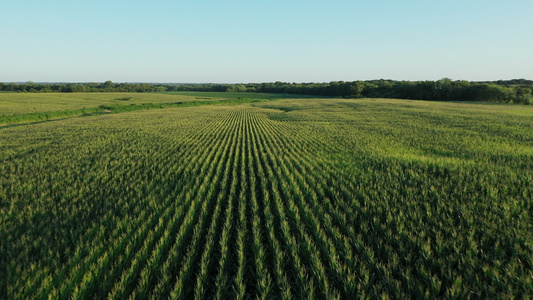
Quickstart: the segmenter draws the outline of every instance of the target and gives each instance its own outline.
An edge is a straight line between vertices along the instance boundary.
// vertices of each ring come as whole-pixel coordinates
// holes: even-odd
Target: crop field
[[[67,298],[82,299],[142,299],[240,299],[477,298],[492,299],[533,297],[533,108],[523,106],[433,102],[384,99],[265,99],[230,105],[164,106],[151,109],[68,117],[33,123],[6,119],[0,131],[0,298],[12,299]],[[113,104],[120,97],[147,97],[137,101],[173,103],[175,97],[199,101],[202,95],[118,94],[78,94],[74,100],[58,94],[50,96],[30,95],[43,101],[40,111],[75,110],[86,105],[78,97],[95,97],[96,106]],[[14,104],[9,115],[27,114],[30,101]],[[19,94],[0,94],[0,100],[11,97]],[[204,96],[219,100],[215,94]]]
[[[239,93],[224,93],[175,92],[171,93],[52,93],[0,93],[0,126],[18,123],[27,123],[44,121],[111,112],[119,112],[181,106],[193,106],[215,104],[239,104],[251,102],[257,102],[282,98],[288,98],[283,94]]]

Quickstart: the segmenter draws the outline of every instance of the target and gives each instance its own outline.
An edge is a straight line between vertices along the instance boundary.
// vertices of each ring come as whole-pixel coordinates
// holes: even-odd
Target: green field
[[[181,106],[195,106],[212,104],[223,105],[231,105],[287,98],[286,94],[234,93],[215,92],[211,93],[193,92],[172,92],[170,93],[4,93],[0,94],[0,126],[4,125],[36,122],[96,114],[163,108]],[[309,98],[309,96],[296,95],[300,98]]]
[[[6,116],[0,134],[0,299],[73,298],[239,299],[248,298],[312,299],[393,298],[530,298],[533,294],[533,107],[509,105],[414,101],[386,99],[278,99],[288,96],[248,95],[224,98],[217,94],[5,94],[0,94],[0,114]],[[102,106],[114,108],[97,114],[74,114],[32,123],[27,114],[96,108]],[[146,105],[132,111],[115,109],[124,102]],[[154,105],[192,101],[196,106]],[[206,105],[226,99],[225,105]]]

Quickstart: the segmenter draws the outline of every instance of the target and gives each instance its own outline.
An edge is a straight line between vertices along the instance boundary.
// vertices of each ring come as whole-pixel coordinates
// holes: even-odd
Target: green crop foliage
[[[286,99],[284,95],[257,96],[183,92],[172,94],[36,94],[0,94],[0,107],[9,107],[7,99],[17,99],[0,131],[0,295],[2,299],[76,298],[239,299],[247,298],[312,299],[417,298],[482,298],[487,299],[530,298],[533,294],[533,108],[513,105],[436,102],[383,99]],[[34,99],[37,113],[58,113],[36,123],[27,118]]]
[[[286,98],[290,95],[279,94],[231,93],[173,92],[167,93],[62,93],[39,94],[33,93],[4,93],[0,95],[0,126],[24,123],[31,123],[98,114],[117,113],[139,110],[158,109],[176,106],[229,105],[252,103]],[[295,96],[301,98],[308,98],[311,96]]]

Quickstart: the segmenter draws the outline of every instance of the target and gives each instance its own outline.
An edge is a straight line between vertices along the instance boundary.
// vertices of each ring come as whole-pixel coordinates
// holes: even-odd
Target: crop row
[[[181,299],[230,298],[320,298],[324,299],[370,297],[415,298],[484,297],[525,297],[533,292],[531,229],[531,170],[521,169],[524,178],[517,178],[514,172],[494,160],[498,173],[475,163],[459,164],[436,161],[410,160],[367,151],[381,145],[380,135],[373,135],[345,115],[346,104],[333,102],[336,106],[318,115],[321,103],[309,105],[313,110],[305,111],[294,102],[286,105],[301,110],[294,113],[250,106],[181,108],[101,116],[91,119],[63,120],[61,126],[45,124],[5,129],[0,134],[8,142],[0,150],[5,155],[0,166],[1,249],[1,272],[6,275],[0,289],[5,298],[175,298]],[[523,157],[510,158],[513,166],[521,166]],[[383,126],[377,130],[378,134],[395,132]],[[374,122],[380,122],[383,112],[376,112]]]

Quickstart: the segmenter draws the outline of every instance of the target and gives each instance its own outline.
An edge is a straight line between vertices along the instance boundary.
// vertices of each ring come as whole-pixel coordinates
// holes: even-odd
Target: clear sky
[[[446,77],[456,80],[491,80],[521,78],[533,79],[533,0],[377,0],[373,1],[307,0],[262,1],[218,0],[153,1],[85,0],[24,0],[14,1],[0,0],[0,82],[102,82],[108,80],[116,82],[200,82],[233,83],[285,81],[290,82],[320,82],[380,79],[409,80],[436,80]]]

